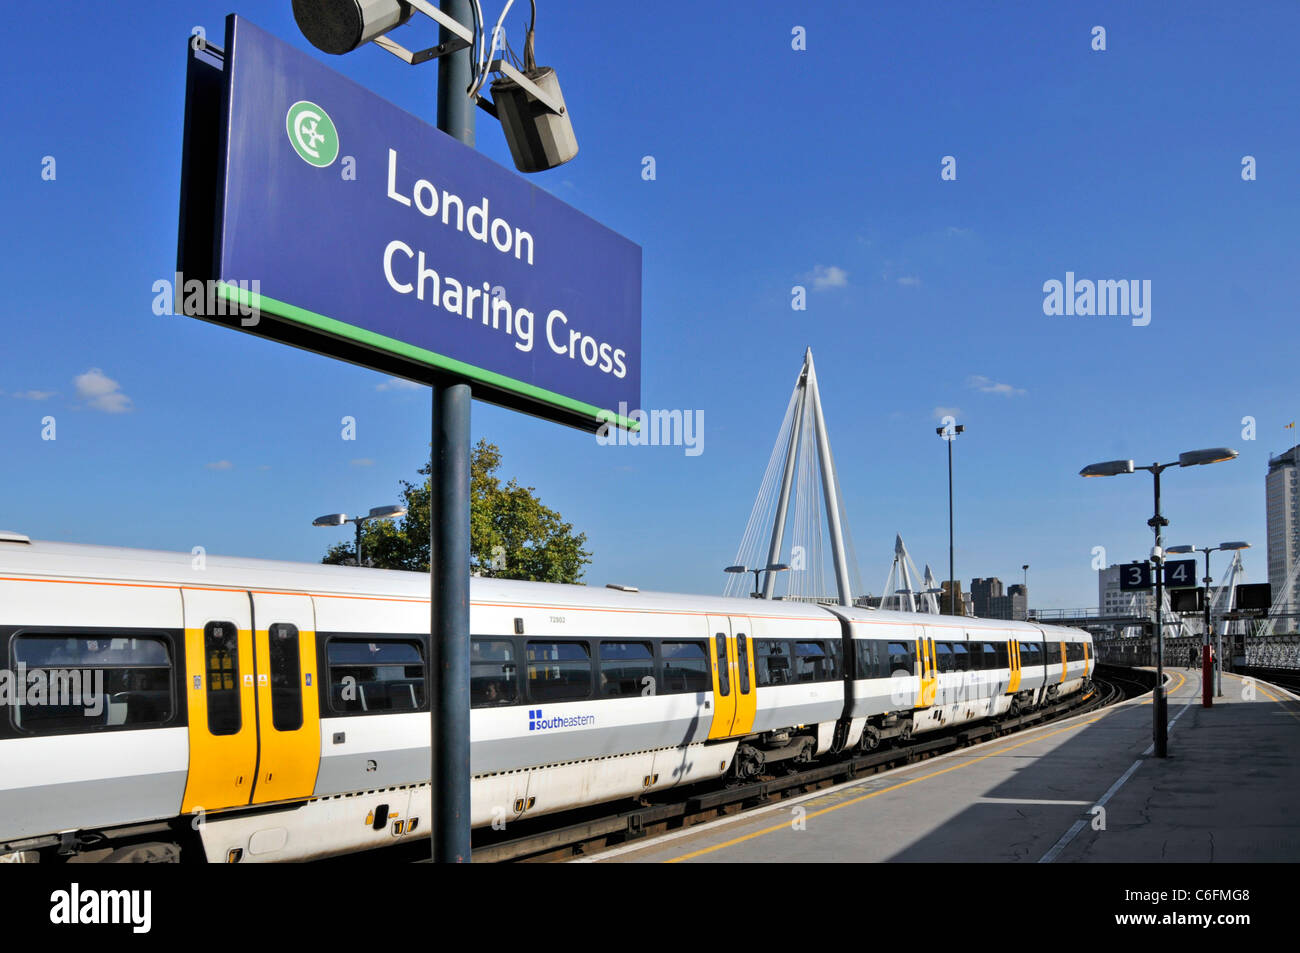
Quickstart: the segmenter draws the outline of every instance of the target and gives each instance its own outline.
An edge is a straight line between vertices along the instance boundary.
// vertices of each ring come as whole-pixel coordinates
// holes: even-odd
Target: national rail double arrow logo
[[[332,164],[339,154],[339,138],[335,125],[324,109],[316,104],[305,100],[294,103],[289,109],[286,116],[286,130],[290,141],[298,155],[314,167],[324,168]]]

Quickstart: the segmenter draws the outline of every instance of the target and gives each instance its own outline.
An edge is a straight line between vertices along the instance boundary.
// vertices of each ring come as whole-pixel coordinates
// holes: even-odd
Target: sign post
[[[176,289],[181,313],[432,386],[430,587],[431,833],[434,861],[470,860],[470,396],[595,433],[636,424],[612,409],[640,406],[641,250],[634,244],[475,151],[469,51],[462,47],[439,57],[438,128],[423,122],[233,14],[226,22],[225,49],[190,50]],[[471,19],[469,0],[443,0],[442,11],[461,24]]]

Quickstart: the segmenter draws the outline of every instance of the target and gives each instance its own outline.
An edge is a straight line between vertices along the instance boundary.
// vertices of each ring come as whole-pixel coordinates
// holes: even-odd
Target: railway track
[[[680,790],[669,800],[640,802],[634,807],[610,814],[609,805],[513,825],[506,832],[489,829],[474,831],[473,858],[475,862],[553,862],[596,853],[610,847],[688,827],[851,780],[923,761],[954,750],[990,741],[1066,716],[1086,713],[1149,691],[1151,686],[1129,670],[1099,665],[1091,693],[1032,712],[925,736],[924,740],[812,766],[801,770],[719,788]],[[407,845],[350,857],[355,862],[364,859],[387,863],[399,859],[428,862],[428,845]],[[401,850],[409,856],[395,858]]]

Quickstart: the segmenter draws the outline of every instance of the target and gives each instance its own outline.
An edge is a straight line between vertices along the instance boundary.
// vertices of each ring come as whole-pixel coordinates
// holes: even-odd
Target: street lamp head
[[[1188,545],[1178,545],[1176,546],[1171,546],[1166,548],[1166,553],[1175,554],[1188,554],[1195,551],[1195,547]]]
[[[1234,542],[1224,542],[1219,545],[1218,549],[1229,551],[1240,550],[1250,548],[1250,544],[1246,542],[1236,541]]]
[[[1180,454],[1178,463],[1180,467],[1203,465],[1230,460],[1238,457],[1238,451],[1228,448],[1220,447],[1187,452]]]
[[[292,7],[296,23],[306,39],[323,52],[340,55],[350,52],[407,22],[414,11],[409,3],[398,0],[293,0]]]
[[[773,572],[788,571],[791,567],[786,564],[771,564],[766,567],[766,571]]]
[[[325,527],[342,525],[349,521],[345,513],[323,515],[314,520],[312,526],[318,526]]]
[[[367,518],[395,518],[405,515],[407,511],[405,506],[399,505],[389,505],[387,506],[375,507],[370,510]]]
[[[733,566],[725,567],[723,572],[730,573],[741,573],[749,571],[744,565],[734,565]]]
[[[1132,473],[1134,472],[1134,463],[1132,459],[1126,460],[1117,460],[1091,464],[1085,467],[1079,472],[1082,477],[1100,477]]]

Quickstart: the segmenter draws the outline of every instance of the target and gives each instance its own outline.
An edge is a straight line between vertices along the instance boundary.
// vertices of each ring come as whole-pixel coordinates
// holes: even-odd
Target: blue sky
[[[1167,474],[1163,492],[1169,544],[1246,539],[1249,579],[1266,580],[1264,480],[1268,455],[1292,445],[1284,424],[1300,415],[1295,284],[1298,236],[1296,4],[1118,4],[711,4],[668,18],[647,5],[540,2],[538,61],[557,67],[582,149],[575,161],[534,178],[542,187],[643,246],[643,407],[704,411],[704,453],[688,457],[681,447],[603,447],[583,433],[476,402],[472,432],[501,446],[505,468],[588,534],[595,557],[586,581],[716,593],[742,533],[805,347],[811,346],[865,586],[881,587],[900,531],[917,562],[947,572],[946,450],[934,432],[938,408],[954,408],[967,430],[956,446],[957,575],[1017,579],[1028,562],[1033,606],[1095,606],[1094,546],[1123,562],[1149,549],[1150,476],[1083,481],[1078,468],[1097,459],[1172,460],[1182,450],[1225,444],[1242,452],[1235,462]],[[316,561],[344,533],[310,527],[316,514],[388,504],[427,456],[430,410],[426,391],[387,385],[385,376],[182,317],[154,316],[152,283],[174,271],[187,35],[197,25],[219,39],[228,3],[171,3],[36,5],[21,32],[0,39],[5,134],[0,156],[4,346],[0,360],[0,432],[6,459],[0,526],[40,538]],[[1125,316],[1045,316],[1043,282],[1077,277],[1151,281],[1151,324],[1135,328]],[[409,68],[374,47],[341,58],[312,54],[411,112],[434,117],[436,67]],[[304,50],[287,2],[247,1],[236,12]],[[480,113],[478,149],[510,168],[500,128]],[[791,286],[808,287],[807,311],[791,310]],[[357,441],[339,439],[344,415],[357,418]],[[1106,51],[1091,50],[1093,25],[1106,27]],[[956,181],[940,180],[945,155],[957,159]],[[41,440],[44,416],[56,417],[57,440]],[[807,50],[791,49],[793,27],[806,28]],[[42,157],[56,158],[56,180],[42,180]],[[1245,155],[1257,159],[1256,181],[1240,176]],[[655,157],[656,179],[642,180],[642,157]],[[1256,419],[1256,439],[1243,439],[1245,416]]]

